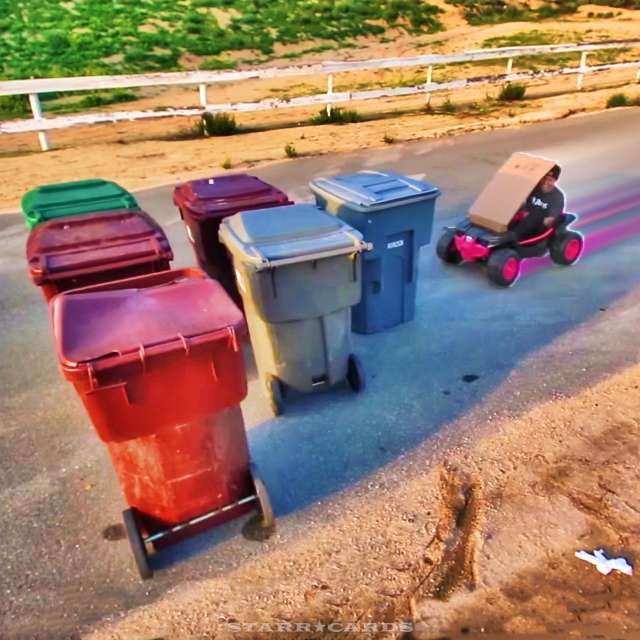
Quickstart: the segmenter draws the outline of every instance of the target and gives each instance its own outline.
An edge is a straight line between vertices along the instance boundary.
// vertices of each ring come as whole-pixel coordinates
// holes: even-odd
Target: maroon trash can
[[[221,220],[240,211],[259,209],[292,204],[285,193],[254,176],[243,174],[234,174],[195,180],[177,186],[174,190],[173,202],[178,208],[185,223],[187,234],[194,248],[198,264],[207,274],[219,280],[237,303],[241,304],[241,299],[236,288],[232,264],[225,247],[219,242],[218,233]]]
[[[31,280],[40,287],[47,302],[58,293],[91,285],[169,269],[173,254],[168,240],[161,227],[147,214],[141,211],[116,210],[112,211],[58,218],[41,223],[30,232],[27,242],[26,251]]]
[[[262,526],[267,532],[273,525],[273,516],[266,491],[251,462],[240,403],[246,395],[247,387],[240,339],[246,331],[243,315],[221,286],[198,269],[184,269],[146,275],[75,290],[55,296],[50,305],[51,323],[62,373],[74,385],[100,438],[105,442],[129,508],[122,514],[140,575],[146,579],[152,574],[146,545],[157,547],[179,540],[188,530],[194,533],[255,508],[260,510]]]

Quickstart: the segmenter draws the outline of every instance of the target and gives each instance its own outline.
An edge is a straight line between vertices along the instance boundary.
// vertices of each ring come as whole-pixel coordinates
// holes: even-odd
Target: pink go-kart
[[[557,264],[566,266],[574,264],[580,257],[584,244],[583,235],[568,228],[577,218],[575,214],[563,213],[556,224],[539,235],[519,241],[513,232],[497,233],[489,229],[473,224],[467,217],[455,227],[447,227],[437,244],[436,253],[445,263],[458,264],[467,261],[486,263],[489,280],[499,286],[507,287],[513,284],[519,276],[523,259],[548,255]]]

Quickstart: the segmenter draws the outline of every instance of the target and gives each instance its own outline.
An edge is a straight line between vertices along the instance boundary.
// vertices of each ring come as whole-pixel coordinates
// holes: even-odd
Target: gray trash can
[[[318,205],[360,231],[367,242],[373,243],[374,250],[364,256],[362,301],[353,310],[353,330],[358,333],[374,333],[411,320],[414,318],[420,247],[430,242],[436,200],[441,192],[432,184],[389,172],[363,171],[356,174],[316,179],[309,184]]]
[[[312,205],[300,204],[238,213],[221,221],[219,238],[232,255],[237,284],[242,297],[257,367],[276,415],[283,411],[283,396],[287,388],[308,392],[328,387],[346,380],[356,392],[365,386],[362,368],[350,345],[351,307],[359,302],[361,295],[361,253],[369,248],[358,232],[339,219]]]

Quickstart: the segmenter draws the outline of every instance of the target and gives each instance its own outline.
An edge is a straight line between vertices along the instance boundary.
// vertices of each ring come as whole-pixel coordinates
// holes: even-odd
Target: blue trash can
[[[314,180],[309,184],[318,205],[360,231],[365,241],[373,244],[373,251],[363,254],[362,300],[352,311],[352,330],[358,333],[368,334],[377,332],[411,320],[414,316],[418,267],[419,249],[430,242],[436,200],[441,191],[431,184],[389,172],[363,171],[354,174]]]

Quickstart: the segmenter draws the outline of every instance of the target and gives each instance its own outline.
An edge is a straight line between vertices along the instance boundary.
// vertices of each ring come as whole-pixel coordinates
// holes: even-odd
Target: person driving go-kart
[[[509,230],[513,232],[518,240],[522,240],[536,236],[558,223],[565,206],[565,194],[555,185],[562,169],[556,164],[541,180],[529,196],[521,209],[516,215],[509,226]]]
[[[552,160],[519,152],[513,154],[493,177],[469,209],[469,215],[454,226],[446,226],[437,244],[436,251],[441,260],[448,264],[459,264],[463,262],[474,262],[486,265],[489,280],[500,287],[509,287],[518,279],[522,260],[548,255],[555,264],[568,266],[576,263],[582,252],[584,240],[580,233],[569,228],[578,216],[564,211],[565,195],[556,185],[561,168]]]

